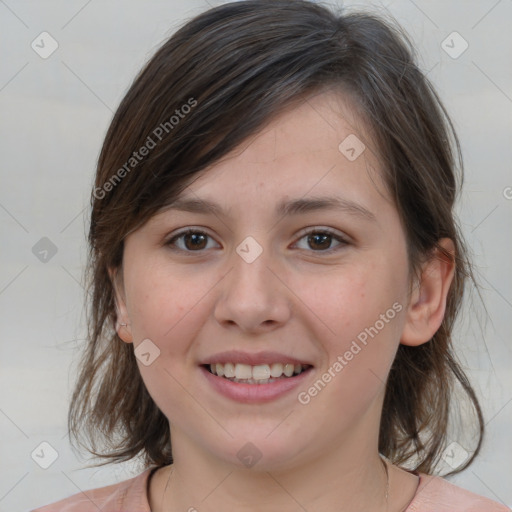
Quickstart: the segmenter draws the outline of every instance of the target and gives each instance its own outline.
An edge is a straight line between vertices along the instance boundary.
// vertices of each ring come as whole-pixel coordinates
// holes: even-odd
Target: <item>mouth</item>
[[[288,380],[296,377],[311,369],[312,365],[307,364],[287,363],[279,363],[252,365],[241,363],[228,362],[224,363],[205,364],[200,365],[213,375],[235,383],[254,385],[259,385],[270,384],[282,380]]]
[[[277,363],[250,365],[243,363],[215,363],[203,364],[199,366],[209,388],[218,394],[235,402],[249,404],[264,403],[293,396],[292,391],[305,383],[314,369],[312,365],[306,364],[301,364],[296,363]]]

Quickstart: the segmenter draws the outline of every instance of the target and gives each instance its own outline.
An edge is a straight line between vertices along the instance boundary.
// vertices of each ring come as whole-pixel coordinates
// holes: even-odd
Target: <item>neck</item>
[[[283,512],[295,511],[299,508],[310,511],[320,510],[327,512],[385,511],[387,503],[386,496],[387,477],[376,446],[357,442],[335,444],[337,448],[318,453],[316,458],[300,461],[300,456],[288,466],[263,467],[258,470],[258,463],[249,470],[217,459],[197,449],[197,445],[180,432],[173,432],[174,462],[168,485],[162,498],[162,512],[169,512],[173,510],[200,510],[204,512],[235,509],[244,512],[256,510],[262,512],[279,510]],[[358,434],[365,440],[368,432]]]

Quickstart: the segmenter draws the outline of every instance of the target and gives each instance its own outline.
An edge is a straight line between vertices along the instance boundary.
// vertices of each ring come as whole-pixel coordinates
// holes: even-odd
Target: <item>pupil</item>
[[[318,239],[322,239],[318,245],[322,245],[322,247],[319,247],[324,249],[329,248],[330,243],[329,240],[331,235],[325,234],[314,234],[310,236],[308,241],[314,245],[317,243]]]
[[[188,243],[187,246],[189,248],[203,248],[201,244],[201,243],[205,244],[204,243],[205,236],[202,234],[189,234],[187,235],[186,236],[186,241],[188,241],[192,240],[192,243],[190,247]]]

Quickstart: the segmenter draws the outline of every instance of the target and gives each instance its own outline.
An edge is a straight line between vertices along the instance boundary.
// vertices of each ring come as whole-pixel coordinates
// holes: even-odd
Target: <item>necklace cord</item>
[[[389,488],[389,473],[387,464],[385,460],[381,457],[380,458],[380,459],[383,465],[386,477],[386,487],[385,494],[386,508],[386,512],[388,511]],[[170,480],[174,470],[175,469],[172,465],[169,472],[169,476],[162,496],[161,508],[163,505],[163,501],[167,491],[168,485],[169,487]]]

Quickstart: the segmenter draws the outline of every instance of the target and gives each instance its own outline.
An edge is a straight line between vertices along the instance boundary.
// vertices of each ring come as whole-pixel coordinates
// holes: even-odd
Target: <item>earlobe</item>
[[[401,338],[401,344],[415,346],[428,342],[434,335],[440,327],[444,317],[448,293],[453,279],[455,268],[455,248],[452,239],[444,238],[439,241],[439,245],[448,252],[450,256],[448,256],[436,248],[431,257],[423,264],[420,278],[414,286],[410,299],[405,323]]]
[[[108,269],[109,274],[113,288],[116,308],[116,331],[121,340],[127,343],[133,343],[133,337],[131,331],[131,327],[130,320],[124,297],[124,288],[122,280],[122,275],[118,273],[118,269]]]

